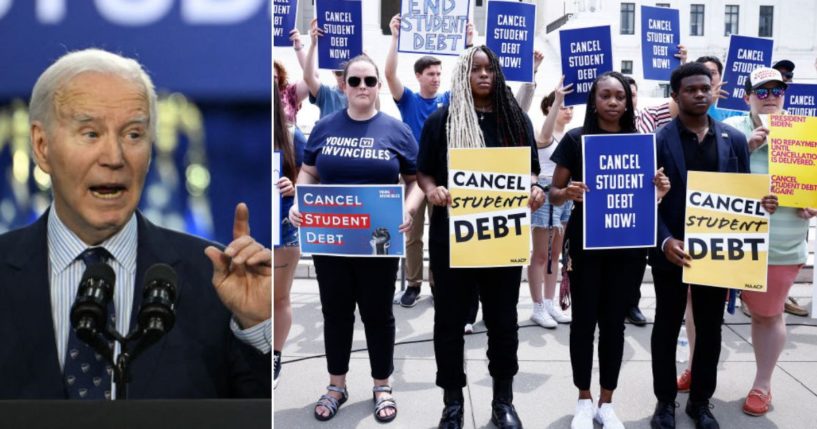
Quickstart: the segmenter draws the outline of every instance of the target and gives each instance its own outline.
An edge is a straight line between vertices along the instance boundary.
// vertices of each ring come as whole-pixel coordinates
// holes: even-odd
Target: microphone
[[[147,271],[145,275],[142,303],[138,315],[139,331],[153,342],[171,330],[175,322],[175,305],[177,294],[177,278],[175,270],[167,264],[154,264]]]
[[[105,332],[108,318],[108,304],[112,298],[115,281],[115,274],[112,268],[104,263],[98,263],[90,266],[84,272],[76,298],[71,308],[70,320],[78,338],[84,342],[93,345],[99,333]]]

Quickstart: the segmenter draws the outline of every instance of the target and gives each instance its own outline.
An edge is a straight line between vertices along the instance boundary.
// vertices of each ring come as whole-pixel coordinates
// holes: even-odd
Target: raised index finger
[[[249,219],[249,213],[248,208],[246,204],[242,202],[236,206],[234,221],[233,232],[233,239],[236,239],[242,236],[248,235],[250,234]]]

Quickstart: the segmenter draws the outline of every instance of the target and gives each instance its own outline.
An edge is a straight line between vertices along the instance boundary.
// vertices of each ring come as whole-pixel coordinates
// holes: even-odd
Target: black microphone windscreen
[[[155,281],[159,281],[170,284],[172,287],[172,291],[175,296],[177,277],[175,270],[169,265],[161,263],[158,263],[150,266],[145,275],[145,285],[148,285]]]
[[[108,264],[100,262],[100,263],[93,264],[86,268],[85,272],[83,274],[81,281],[83,283],[89,279],[94,278],[103,280],[110,285],[114,285],[116,276],[114,271]]]

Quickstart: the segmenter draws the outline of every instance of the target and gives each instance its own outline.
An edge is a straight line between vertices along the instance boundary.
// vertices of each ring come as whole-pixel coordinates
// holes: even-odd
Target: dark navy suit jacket
[[[684,240],[684,223],[687,182],[687,170],[683,148],[680,136],[680,130],[683,126],[678,117],[660,129],[656,135],[656,147],[658,168],[662,167],[671,184],[670,190],[659,205],[658,212],[658,246],[650,251],[650,263],[654,268],[669,269],[678,267],[667,260],[660,247],[668,237]],[[731,126],[712,120],[712,126],[717,142],[718,172],[749,173],[749,155],[747,142],[744,134]]]
[[[155,226],[137,213],[138,225],[137,263],[131,329],[136,325],[136,318],[142,298],[143,275],[149,266],[160,262],[170,264],[177,272],[178,280],[177,319],[172,330],[132,362],[128,398],[192,398],[271,397],[271,358],[235,338],[229,327],[231,314],[219,299],[211,283],[212,265],[202,250],[211,243],[195,237]],[[66,398],[62,373],[59,365],[52,319],[49,286],[46,214],[30,226],[0,235],[0,399],[51,399]]]

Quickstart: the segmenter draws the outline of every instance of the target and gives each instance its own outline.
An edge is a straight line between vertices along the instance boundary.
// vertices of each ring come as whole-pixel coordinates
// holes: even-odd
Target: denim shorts
[[[551,226],[555,227],[559,227],[568,222],[573,205],[573,201],[569,200],[558,206],[554,206],[550,204],[548,195],[546,195],[546,201],[538,210],[532,213],[531,223],[533,228],[547,228]],[[551,179],[539,177],[538,184],[544,187],[551,183]],[[552,215],[552,223],[550,221]]]
[[[291,224],[288,218],[289,209],[294,203],[293,199],[289,198],[283,198],[281,206],[280,240],[280,245],[274,246],[276,248],[295,247],[299,246],[298,229]]]

